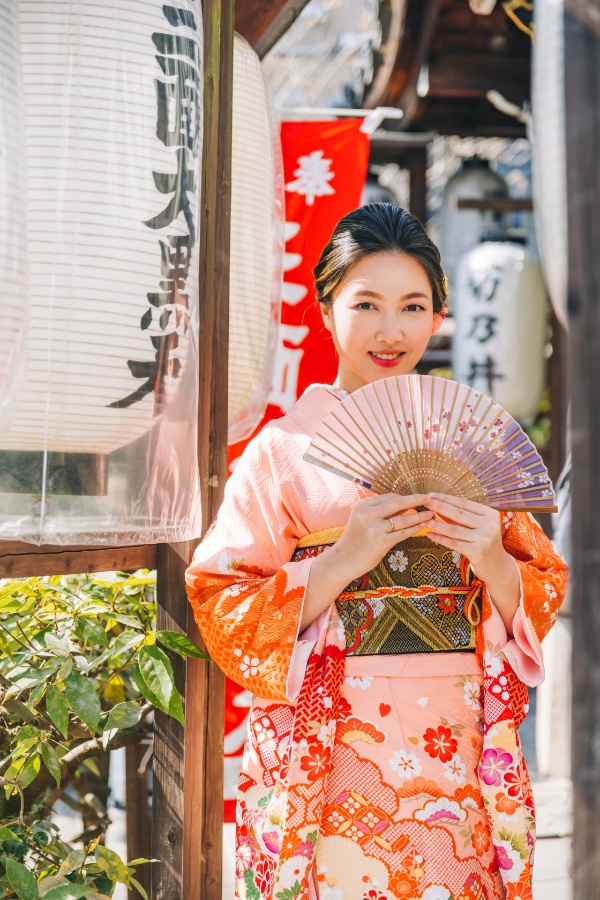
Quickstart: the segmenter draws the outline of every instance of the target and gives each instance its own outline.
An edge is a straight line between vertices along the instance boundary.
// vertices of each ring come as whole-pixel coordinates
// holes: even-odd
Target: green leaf
[[[64,682],[73,669],[73,659],[68,659],[63,663],[62,663],[57,673],[57,677],[63,682]]]
[[[185,720],[183,706],[181,696],[176,687],[174,687],[169,706],[168,714],[181,723],[181,725],[185,727]]]
[[[95,852],[96,861],[99,868],[107,874],[112,880],[128,884],[130,876],[126,865],[116,853],[108,848],[101,845],[97,845]]]
[[[37,755],[31,758],[25,765],[21,765],[21,761],[12,764],[4,774],[6,779],[16,779],[24,789],[29,786],[38,774],[41,766],[40,757]],[[17,789],[8,783],[5,788],[7,798]]]
[[[54,888],[58,886],[69,885],[70,883],[66,877],[59,875],[53,875],[42,879],[38,885],[40,897],[43,898]]]
[[[136,664],[134,668],[133,677],[135,683],[143,697],[150,701],[156,708],[160,708],[160,701],[153,693],[146,684],[140,672],[138,664]]]
[[[144,900],[148,900],[148,894],[140,883],[132,876],[130,876],[130,882],[137,890],[141,895]]]
[[[101,713],[101,704],[92,681],[80,673],[72,672],[68,677],[65,683],[66,694],[73,711],[88,727],[93,735],[97,728]]]
[[[185,721],[181,697],[174,685],[168,709],[164,709],[159,698],[152,692],[142,677],[137,664],[134,669],[134,680],[138,688],[144,697],[148,700],[158,709],[177,719],[181,724],[185,726]]]
[[[139,701],[126,701],[115,705],[110,712],[103,732],[102,739],[105,750],[109,742],[118,730],[130,728],[138,724],[141,718],[142,712]]]
[[[105,630],[97,621],[90,617],[82,615],[77,618],[76,631],[79,636],[84,640],[88,640],[103,647],[108,647],[108,639]]]
[[[118,635],[115,639],[112,645],[105,650],[97,657],[90,662],[90,670],[95,669],[106,662],[115,658],[138,645],[144,640],[144,635],[139,633],[133,633],[129,630]]]
[[[6,869],[6,875],[10,885],[20,900],[39,900],[39,893],[36,881],[30,870],[24,865],[18,862],[11,857],[7,857],[5,865]]]
[[[14,840],[16,836],[9,828],[5,827],[0,827],[0,843],[9,840]]]
[[[117,704],[113,707],[109,714],[106,727],[109,729],[115,729],[119,730],[129,728],[137,725],[141,718],[142,710],[139,701],[128,701]]]
[[[244,880],[246,887],[246,892],[248,900],[260,900],[260,893],[255,883],[254,878],[253,872],[249,869],[244,872]]]
[[[168,712],[174,685],[172,666],[166,654],[159,647],[146,645],[141,648],[138,659],[139,670],[142,680],[147,686],[158,701],[157,707],[164,712]]]
[[[128,627],[143,631],[145,630],[145,626],[140,620],[133,617],[111,612],[110,618]]]
[[[47,769],[53,776],[55,778],[57,787],[60,787],[61,777],[61,766],[55,750],[49,743],[46,742],[42,744],[41,751],[42,758]]]
[[[68,727],[69,719],[67,698],[56,686],[52,685],[47,688],[46,695],[46,710],[50,719],[66,740],[68,737]]]
[[[93,887],[82,885],[72,884],[71,883],[64,885],[60,885],[53,888],[44,896],[44,900],[81,900],[81,898],[91,898],[97,895]]]
[[[295,899],[300,891],[300,884],[297,880],[291,887],[280,892],[274,896],[279,900],[295,900]]]
[[[45,644],[48,650],[61,657],[68,657],[70,653],[68,640],[64,637],[60,637],[52,632],[47,632],[45,636]]]
[[[185,635],[178,632],[165,630],[156,631],[156,639],[164,646],[168,649],[180,655],[210,660],[210,657],[196,644]]]

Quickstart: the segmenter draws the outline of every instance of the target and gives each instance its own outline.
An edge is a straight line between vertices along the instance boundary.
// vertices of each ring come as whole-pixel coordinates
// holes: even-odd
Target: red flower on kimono
[[[478,856],[482,856],[490,848],[490,834],[487,826],[481,822],[477,822],[471,836],[471,842]]]
[[[351,705],[346,698],[340,696],[339,704],[338,721],[347,718],[351,712]]]
[[[452,737],[452,733],[450,729],[440,725],[437,730],[430,728],[427,729],[423,736],[425,743],[425,751],[433,758],[439,757],[442,763],[448,762],[457,751],[457,743],[456,739]]]
[[[308,748],[308,755],[301,757],[301,769],[308,772],[308,781],[313,782],[325,774],[330,760],[331,752],[330,748],[320,744]]]
[[[275,868],[275,862],[269,858],[263,856],[258,862],[254,871],[254,877],[256,886],[262,896],[270,896],[272,888],[274,884]]]
[[[509,797],[520,800],[523,796],[526,789],[526,785],[523,780],[522,774],[519,769],[516,771],[509,771],[505,772],[503,778],[506,791]]]
[[[418,883],[417,879],[412,877],[404,872],[399,872],[389,879],[388,887],[392,892],[394,897],[404,900],[412,900],[417,897]]]
[[[454,613],[456,610],[456,598],[451,594],[439,594],[438,597],[438,606],[446,616],[446,614]]]
[[[496,795],[496,802],[495,807],[498,812],[504,813],[509,816],[513,816],[519,807],[519,802],[509,797],[501,792],[497,792]]]

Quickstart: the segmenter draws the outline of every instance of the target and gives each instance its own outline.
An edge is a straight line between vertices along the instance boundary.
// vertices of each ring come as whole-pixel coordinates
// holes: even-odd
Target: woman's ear
[[[332,330],[332,303],[324,303],[320,302],[319,304],[322,317],[325,328],[331,332]]]

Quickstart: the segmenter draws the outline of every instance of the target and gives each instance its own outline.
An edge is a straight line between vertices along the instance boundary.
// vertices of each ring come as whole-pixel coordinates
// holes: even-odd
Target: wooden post
[[[573,871],[574,900],[589,900],[600,896],[600,486],[598,454],[600,439],[600,248],[600,169],[597,150],[600,142],[600,0],[565,0],[566,123],[569,257],[568,292],[571,344],[572,489],[573,541],[572,585],[573,629],[573,697],[572,764],[574,795]]]
[[[148,766],[140,774],[139,767],[149,749],[149,743],[132,744],[125,748],[126,770],[126,817],[127,859],[151,858],[151,813],[149,803]],[[150,877],[150,869],[147,864],[137,868],[136,877],[147,893],[151,890]],[[130,895],[131,900],[143,900],[141,895],[135,888]]]
[[[153,856],[162,862],[152,867],[152,900],[221,900],[222,882],[224,676],[213,664],[198,660],[173,660],[176,683],[185,698],[186,729],[164,715],[156,714],[154,763]],[[204,534],[220,505],[227,476],[229,251],[231,194],[231,137],[234,0],[203,0],[205,66],[204,83],[204,116],[199,267],[200,305],[198,447]],[[191,558],[192,544],[162,545],[158,550],[158,627],[186,631],[193,640],[201,642],[184,590],[184,571]]]
[[[427,170],[427,146],[413,149],[410,154],[410,185],[409,189],[410,201],[410,212],[425,225],[427,212],[426,196],[427,186],[426,182]]]

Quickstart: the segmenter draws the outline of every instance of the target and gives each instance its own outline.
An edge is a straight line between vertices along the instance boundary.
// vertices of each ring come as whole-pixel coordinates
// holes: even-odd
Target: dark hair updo
[[[428,277],[432,291],[434,313],[446,313],[447,284],[446,277],[441,265],[439,250],[429,237],[418,219],[404,210],[390,203],[378,202],[359,207],[348,214],[337,223],[329,241],[323,250],[314,271],[318,302],[329,305],[333,299],[333,292],[352,266],[365,256],[376,253],[401,253],[412,257],[422,265]]]

